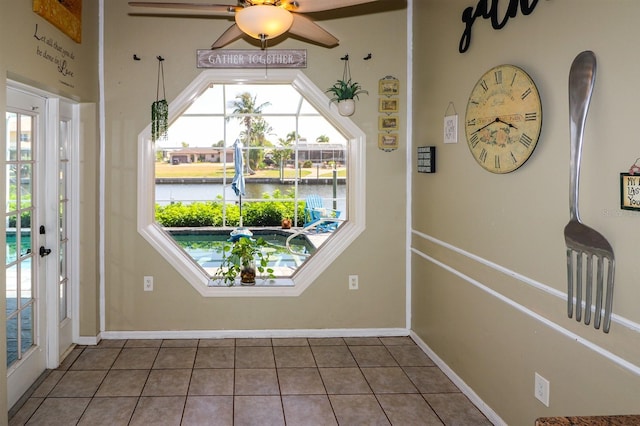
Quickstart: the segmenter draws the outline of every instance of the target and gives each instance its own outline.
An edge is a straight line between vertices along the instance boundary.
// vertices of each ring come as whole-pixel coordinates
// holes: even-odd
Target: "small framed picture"
[[[379,130],[384,131],[392,131],[399,130],[399,118],[396,116],[379,116]]]
[[[640,175],[634,175],[627,173],[620,173],[620,183],[621,209],[630,210],[640,210]]]
[[[397,98],[380,98],[379,101],[379,112],[388,113],[394,113],[399,111],[399,103]]]
[[[399,135],[395,133],[380,133],[378,139],[378,147],[383,150],[388,151],[397,149],[399,144]]]
[[[457,114],[444,117],[444,143],[457,143],[458,139],[458,115]]]
[[[379,95],[399,95],[399,80],[392,78],[384,78],[379,81]]]

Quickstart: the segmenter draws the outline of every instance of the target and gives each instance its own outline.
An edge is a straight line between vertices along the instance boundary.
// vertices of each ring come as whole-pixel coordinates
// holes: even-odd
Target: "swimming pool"
[[[286,247],[286,239],[292,234],[286,231],[277,229],[252,229],[253,239],[262,238],[268,243],[263,252],[269,255],[269,267],[274,269],[274,275],[279,278],[291,276],[315,250],[314,245],[303,235],[297,236],[290,241],[290,247],[296,253],[291,253]],[[201,230],[191,228],[187,230],[172,230],[168,231],[177,244],[200,266],[212,277],[221,264],[224,246],[233,244],[229,240],[231,230]]]
[[[16,240],[16,230],[6,230],[6,256],[5,260],[7,265],[8,264],[17,260]],[[30,253],[31,247],[31,236],[29,231],[21,231],[21,245],[22,251],[21,256]]]

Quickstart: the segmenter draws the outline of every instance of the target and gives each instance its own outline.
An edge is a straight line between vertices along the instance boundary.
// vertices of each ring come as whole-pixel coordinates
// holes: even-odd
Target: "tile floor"
[[[409,337],[369,338],[196,339],[190,340],[102,340],[98,346],[76,347],[59,368],[48,372],[10,413],[10,425],[258,425],[262,426],[275,425],[492,425]]]

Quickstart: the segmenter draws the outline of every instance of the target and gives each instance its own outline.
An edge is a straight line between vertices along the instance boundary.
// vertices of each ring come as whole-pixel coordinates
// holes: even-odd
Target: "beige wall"
[[[637,247],[640,213],[620,210],[619,173],[626,172],[640,154],[632,126],[637,122],[640,81],[637,77],[640,3],[630,0],[607,2],[595,0],[540,1],[531,16],[519,14],[500,31],[493,30],[489,22],[480,18],[474,25],[470,50],[461,55],[457,48],[464,27],[460,19],[463,9],[478,2],[466,0],[434,0],[426,2],[415,1],[414,145],[437,145],[437,174],[413,174],[412,212],[413,216],[412,296],[412,328],[507,424],[532,424],[537,416],[639,412],[640,402],[640,322]],[[598,73],[586,127],[582,168],[580,209],[583,221],[603,233],[613,245],[617,259],[614,313],[631,322],[631,328],[615,320],[608,335],[567,317],[565,300],[551,293],[566,293],[566,265],[563,229],[569,218],[568,193],[569,156],[568,75],[572,59],[583,50],[594,50],[598,61]],[[543,104],[543,129],[537,148],[525,166],[508,175],[495,175],[481,169],[470,154],[464,134],[464,116],[469,93],[479,77],[491,67],[507,62],[524,68],[536,82]],[[458,145],[442,144],[442,119],[450,101],[459,113],[461,135]],[[534,371],[549,379],[551,403],[548,409],[533,397]],[[635,374],[612,361],[614,356],[635,365]],[[504,272],[486,265],[490,262],[509,271]],[[597,347],[613,355],[606,357],[595,351]]]
[[[299,297],[269,298],[202,298],[136,231],[137,136],[149,123],[151,103],[156,100],[157,55],[163,56],[167,99],[170,103],[200,72],[195,66],[195,50],[207,48],[232,22],[224,19],[201,19],[128,16],[126,0],[106,2],[105,58],[106,134],[106,331],[115,331],[324,329],[329,328],[405,328],[405,194],[403,190],[405,179],[406,140],[402,140],[400,149],[389,154],[377,149],[378,80],[390,74],[402,80],[403,96],[406,89],[406,10],[383,13],[372,13],[335,20],[324,20],[319,23],[342,41],[339,47],[328,49],[289,38],[272,48],[307,48],[309,66],[303,72],[322,89],[329,87],[342,75],[343,63],[339,57],[350,53],[352,77],[370,91],[370,96],[361,96],[353,120],[367,135],[366,159],[367,199],[366,230],[322,276]],[[360,275],[360,289],[356,292],[347,290],[348,274]],[[155,276],[153,293],[143,291],[142,280],[144,275]],[[232,48],[257,48],[240,39],[227,47]],[[405,108],[401,114],[401,123],[406,123]],[[362,60],[368,53],[372,53],[372,61]],[[134,53],[140,57],[140,61],[131,60]]]
[[[87,104],[82,110],[83,133],[81,139],[81,190],[83,194],[81,226],[91,221],[97,215],[95,182],[97,177],[97,117],[95,104],[98,100],[98,6],[96,1],[85,1],[83,7],[83,39],[81,44],[76,43],[31,10],[32,1],[0,0],[0,76],[0,114],[6,115],[6,77],[51,93]],[[97,240],[94,235],[83,233],[82,245],[80,286],[82,290],[81,299],[81,320],[84,325],[80,333],[94,337],[98,333],[97,316]],[[0,321],[0,378],[0,425],[7,421],[2,419],[6,414],[6,349],[5,320],[4,315]],[[59,73],[55,59],[67,59],[66,71],[72,71],[73,75]],[[64,56],[54,49],[55,45],[73,54],[73,58]],[[5,274],[1,274],[0,285],[3,294],[5,287]],[[5,120],[0,120],[0,134],[5,134]],[[1,196],[4,200],[5,181],[2,173]],[[44,59],[45,50],[53,60]],[[0,307],[3,313],[5,301],[3,297]],[[0,232],[4,235],[4,221]],[[1,249],[4,258],[5,245]],[[51,40],[51,46],[47,45],[47,40]],[[4,153],[4,138],[2,139]]]

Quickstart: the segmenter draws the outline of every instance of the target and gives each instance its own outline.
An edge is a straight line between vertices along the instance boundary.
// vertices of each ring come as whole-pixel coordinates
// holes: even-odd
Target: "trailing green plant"
[[[223,249],[223,258],[221,264],[213,276],[229,286],[233,286],[239,275],[242,283],[254,283],[258,272],[266,278],[275,279],[274,270],[268,267],[269,259],[269,254],[262,251],[262,248],[266,246],[267,242],[262,238],[254,239],[247,237],[241,237],[230,245],[225,245]]]
[[[368,94],[368,91],[364,90],[361,85],[357,82],[352,81],[350,77],[349,79],[345,80],[340,79],[335,82],[333,86],[326,90],[326,93],[331,93],[332,95],[330,102],[337,102],[349,99],[359,99],[359,94]]]
[[[167,138],[168,124],[168,105],[167,101],[163,99],[159,101],[153,102],[152,107],[152,118],[151,123],[152,137],[152,141],[156,142],[155,141]]]
[[[166,140],[168,129],[168,102],[166,101],[164,77],[163,66],[163,58],[158,55],[158,76],[156,101],[152,103],[151,112],[152,117],[151,124],[152,141],[162,140]],[[160,82],[162,81],[163,98],[159,100]]]

